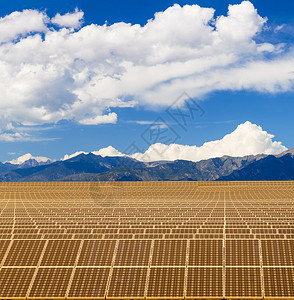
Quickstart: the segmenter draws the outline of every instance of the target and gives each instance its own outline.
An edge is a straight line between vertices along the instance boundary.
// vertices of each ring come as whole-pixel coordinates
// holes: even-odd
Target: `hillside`
[[[250,164],[242,169],[233,171],[230,175],[220,177],[218,180],[225,181],[254,181],[285,180],[294,180],[294,157],[292,153],[287,153],[280,156],[276,156],[270,155],[258,161],[255,161]]]

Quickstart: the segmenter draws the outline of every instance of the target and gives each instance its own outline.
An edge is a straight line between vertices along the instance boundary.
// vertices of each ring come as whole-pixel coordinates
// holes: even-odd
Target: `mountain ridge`
[[[174,181],[191,180],[195,181],[236,180],[250,180],[250,178],[273,180],[276,178],[282,178],[285,180],[294,178],[294,163],[292,168],[292,159],[294,161],[294,147],[278,155],[268,155],[262,154],[239,157],[224,156],[195,162],[184,160],[166,161],[144,162],[125,156],[108,156],[104,157],[90,153],[78,155],[67,160],[63,160],[49,163],[39,163],[35,166],[31,163],[20,165],[13,165],[8,163],[0,164],[0,182],[21,181],[114,181]],[[268,168],[271,162],[274,167],[276,177],[270,177]],[[267,172],[267,175],[256,176]]]

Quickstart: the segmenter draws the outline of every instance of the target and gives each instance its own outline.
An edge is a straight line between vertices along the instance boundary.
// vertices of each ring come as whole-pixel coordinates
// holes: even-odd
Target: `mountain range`
[[[48,159],[47,161],[40,160],[33,158],[29,158],[26,160],[20,161],[12,163],[13,162],[6,162],[4,163],[0,162],[0,173],[11,171],[18,169],[21,169],[35,167],[44,165],[48,165],[52,163],[52,161]]]
[[[213,158],[196,162],[182,160],[168,161],[146,162],[139,161],[129,157],[103,157],[99,155],[89,154],[81,154],[67,160],[53,162],[30,159],[20,162],[22,164],[0,163],[0,182],[7,182],[50,181],[214,181],[275,180],[294,180],[294,148],[277,155],[267,155],[263,154],[240,157],[225,156],[218,158]]]

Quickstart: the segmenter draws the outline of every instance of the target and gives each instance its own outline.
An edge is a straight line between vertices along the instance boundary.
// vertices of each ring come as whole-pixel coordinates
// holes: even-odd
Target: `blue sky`
[[[293,127],[293,73],[294,3],[288,0],[275,1],[251,0],[257,14],[248,3],[233,11],[228,19],[228,4],[240,5],[241,1],[200,0],[190,1],[71,1],[26,1],[2,2],[0,10],[1,19],[0,26],[0,71],[3,67],[0,89],[1,116],[0,143],[1,149],[0,161],[11,160],[26,153],[57,159],[77,151],[95,151],[110,145],[123,153],[134,140],[143,153],[150,145],[141,137],[157,118],[164,121],[160,126],[170,129],[177,134],[176,144],[201,146],[203,143],[221,139],[247,121],[260,126],[268,133],[275,135],[273,141],[281,141],[283,146],[289,148],[294,146]],[[167,109],[185,91],[206,113],[197,112],[184,129],[167,113]],[[252,136],[252,144],[259,136],[255,127],[249,128],[245,140],[251,143],[247,136]],[[157,12],[165,12],[155,18],[146,33],[141,30]],[[209,17],[211,11],[195,10],[194,5],[215,9],[213,17]],[[140,24],[140,29],[125,25],[120,22]],[[26,19],[35,19],[35,23],[20,26]],[[102,25],[106,23],[106,29],[94,28],[92,24]],[[17,16],[13,15],[16,10],[20,12],[27,9],[31,10]],[[195,20],[201,16],[204,21],[199,25]],[[264,149],[277,149],[267,144]],[[256,147],[256,151],[249,148],[252,153],[264,148]],[[181,109],[185,109],[184,102],[180,101]],[[146,81],[146,85],[141,88],[140,83]],[[180,5],[171,9],[175,2]],[[116,27],[109,33],[110,26]],[[68,19],[63,17],[69,12]],[[8,37],[3,33],[9,31]],[[176,112],[176,106],[171,111]]]

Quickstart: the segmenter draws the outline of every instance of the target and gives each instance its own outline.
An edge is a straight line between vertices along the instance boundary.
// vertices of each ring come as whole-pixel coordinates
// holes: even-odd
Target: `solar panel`
[[[225,244],[226,258],[226,265],[229,266],[259,266],[260,264],[260,257],[258,240],[226,240]]]
[[[120,240],[118,245],[118,249],[115,260],[115,266],[148,266],[150,254],[151,245],[151,241],[149,240]]]
[[[110,284],[108,290],[107,297],[136,297],[136,298],[140,297],[144,298],[146,279],[148,268],[114,268],[111,278]]]
[[[69,299],[156,299],[275,299],[294,298],[294,182],[104,182],[56,183],[0,183],[0,297],[13,300],[18,298]]]
[[[262,240],[261,243],[262,247],[263,261],[263,265],[266,266],[294,266],[294,240]]]
[[[7,250],[9,246],[10,242],[9,240],[0,240],[0,264],[2,264],[3,259]]]
[[[41,262],[41,266],[74,266],[77,256],[78,251],[81,241],[77,240],[49,240],[49,242],[45,251],[43,258]]]
[[[147,297],[184,297],[184,292],[185,272],[185,268],[151,268],[150,273],[149,283],[147,293]]]
[[[294,278],[294,269],[292,268],[280,268],[274,267],[276,268],[264,268],[264,282],[265,296],[268,297],[289,297],[293,298],[294,292],[294,284],[293,286]]]
[[[231,268],[227,267],[225,271],[226,281],[226,288],[225,292],[226,296],[233,297],[260,297],[262,296],[260,268],[251,267],[247,268]]]
[[[72,282],[70,288],[68,296],[71,297],[92,297],[104,299],[106,291],[107,284],[110,271],[110,268],[76,268]]]
[[[82,250],[78,261],[78,266],[111,266],[113,258],[115,247],[116,242],[113,240],[85,240],[83,244]]]
[[[40,256],[43,249],[45,245],[45,241],[43,240],[14,240],[11,247],[7,257],[6,258],[4,262],[4,266],[37,266],[40,259]]]
[[[202,267],[198,268],[194,267],[189,267],[188,270],[187,285],[187,289],[186,296],[191,298],[196,297],[222,297],[223,293],[223,286],[222,267],[211,268],[209,267]]]
[[[38,271],[30,292],[29,297],[65,297],[68,285],[72,271],[72,268],[40,268]]]
[[[152,266],[185,266],[186,262],[186,244],[187,244],[186,240],[156,240],[154,244],[154,247],[152,259]]]
[[[0,273],[0,297],[2,298],[7,297],[5,298],[20,297],[26,297],[27,292],[34,274],[36,268],[1,268]]]
[[[192,240],[190,241],[189,250],[189,261],[188,265],[191,266],[222,266],[223,264],[223,244],[222,240]]]

